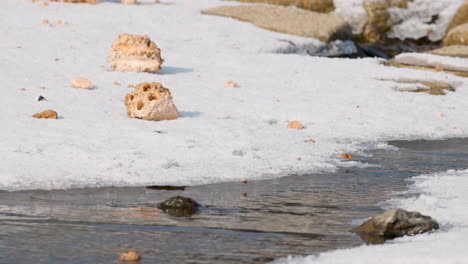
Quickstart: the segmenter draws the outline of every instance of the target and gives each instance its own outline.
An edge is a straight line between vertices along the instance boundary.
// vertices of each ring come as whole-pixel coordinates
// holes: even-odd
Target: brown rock
[[[382,40],[386,38],[386,33],[391,29],[392,23],[390,15],[387,10],[391,4],[387,1],[369,1],[362,4],[367,13],[368,17],[368,22],[364,28],[362,36],[365,41],[373,43]]]
[[[89,80],[83,77],[78,77],[71,79],[71,84],[73,88],[85,89],[89,90],[92,89],[93,85]]]
[[[333,1],[334,0],[235,0],[239,2],[250,3],[261,3],[278,5],[287,6],[294,6],[305,9],[318,12],[328,13],[334,10],[335,8]]]
[[[460,7],[454,17],[453,17],[451,22],[448,28],[447,27],[447,32],[459,25],[461,25],[467,23],[468,23],[468,1],[465,1]]]
[[[344,40],[352,38],[351,27],[341,18],[333,15],[292,8],[261,5],[241,5],[239,6],[226,6],[218,7],[202,11],[202,14],[215,15],[229,17],[244,21],[250,22],[262,28],[269,30],[301,36],[320,39],[322,41],[327,42],[338,39]]]
[[[358,234],[366,241],[372,243],[381,243],[386,239],[391,239],[407,235],[411,236],[424,233],[429,231],[438,229],[439,227],[438,223],[429,216],[425,216],[417,212],[409,212],[399,208],[394,208],[373,217],[362,224],[358,229]]]
[[[342,153],[341,156],[342,158],[347,159],[352,159],[353,158],[352,154],[346,153]]]
[[[176,119],[179,117],[179,113],[172,101],[172,94],[170,90],[163,87],[159,82],[154,82],[150,83],[141,83],[136,86],[133,92],[126,95],[124,100],[127,110],[127,112],[131,117],[155,121]]]
[[[57,119],[58,117],[57,112],[53,110],[47,109],[49,110],[45,110],[39,113],[34,114],[32,117],[36,118],[53,119]]]
[[[139,261],[140,259],[140,257],[137,252],[133,251],[129,251],[128,253],[124,253],[120,254],[120,261],[124,261],[129,262]]]
[[[160,50],[153,41],[152,42],[148,36],[143,36],[126,34],[122,34],[115,40],[111,49],[108,54],[108,60],[112,69],[116,71],[127,72],[146,72],[155,73],[160,71],[163,60],[160,54]]]
[[[464,23],[466,24],[459,25],[453,28],[448,32],[443,41],[444,46],[457,45],[468,45],[468,23]]]
[[[289,123],[288,123],[287,127],[290,128],[300,130],[305,128],[299,121],[295,120],[293,121]]]
[[[137,0],[121,0],[121,4],[137,4]]]
[[[41,21],[42,25],[47,26],[49,26],[50,28],[51,25],[49,21],[50,20],[45,19]]]
[[[56,26],[64,25],[68,23],[67,22],[66,20],[57,20],[55,23]]]
[[[225,83],[225,87],[230,88],[234,88],[238,87],[238,84],[232,81],[229,81]]]

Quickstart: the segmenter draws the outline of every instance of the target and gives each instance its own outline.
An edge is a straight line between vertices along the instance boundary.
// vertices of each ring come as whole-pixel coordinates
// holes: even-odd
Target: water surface
[[[399,151],[381,150],[370,152],[370,157],[355,157],[356,160],[376,165],[368,168],[344,168],[335,173],[285,177],[280,179],[243,183],[227,183],[188,187],[183,190],[155,190],[142,187],[134,188],[90,188],[69,190],[0,192],[0,263],[119,263],[118,254],[134,249],[143,257],[140,263],[263,263],[289,255],[308,255],[327,250],[357,246],[364,242],[352,231],[363,219],[381,212],[386,200],[405,190],[409,183],[405,180],[410,176],[453,169],[466,169],[468,158],[468,139],[453,139],[444,141],[394,141],[389,144],[399,147]],[[154,204],[176,195],[191,197],[206,207],[192,217],[174,217],[163,214],[154,208]]]

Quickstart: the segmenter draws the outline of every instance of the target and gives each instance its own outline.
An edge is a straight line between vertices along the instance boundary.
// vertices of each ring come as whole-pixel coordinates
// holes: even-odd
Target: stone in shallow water
[[[157,206],[156,207],[161,210],[173,216],[181,217],[186,216],[190,216],[197,212],[199,207],[201,205],[194,200],[190,198],[180,196],[176,196],[157,204]]]
[[[255,24],[255,25],[269,30],[301,36],[320,39],[322,41],[327,42],[338,39],[352,39],[351,27],[343,19],[333,15],[320,13],[292,8],[260,5],[242,5],[240,6],[226,6],[218,7],[202,11],[203,14],[214,15],[229,17]]]
[[[407,235],[411,236],[424,233],[433,230],[439,229],[439,226],[437,222],[429,216],[422,215],[418,212],[411,212],[398,208],[394,208],[375,216],[363,223],[358,229],[358,233],[364,241],[371,243],[381,243],[385,241],[385,239],[391,239]]]

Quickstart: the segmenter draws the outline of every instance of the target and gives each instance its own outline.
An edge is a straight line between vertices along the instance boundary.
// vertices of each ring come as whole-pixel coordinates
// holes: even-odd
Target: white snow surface
[[[403,53],[396,56],[395,59],[396,62],[404,64],[420,66],[429,67],[435,67],[439,66],[444,68],[444,69],[464,72],[468,72],[468,64],[466,59],[455,57],[447,57],[433,54],[421,53]]]
[[[385,67],[377,59],[334,59],[295,55],[275,54],[264,50],[271,43],[291,36],[257,28],[251,24],[216,16],[201,15],[199,11],[212,7],[235,3],[211,0],[174,1],[174,5],[121,5],[115,1],[101,1],[99,5],[52,3],[47,6],[24,0],[3,0],[0,12],[0,73],[2,84],[0,102],[0,190],[68,188],[98,186],[135,186],[163,184],[194,185],[225,181],[254,180],[323,171],[332,171],[338,166],[360,164],[341,161],[340,154],[344,152],[354,153],[382,146],[381,142],[392,139],[440,138],[468,136],[466,102],[468,98],[468,84],[465,79],[444,73]],[[120,33],[147,34],[160,47],[165,62],[159,74],[112,72],[106,62],[106,55],[114,40]],[[175,103],[182,114],[179,120],[154,122],[128,118],[123,99],[131,90],[127,85],[153,81],[159,82],[172,90]],[[441,96],[395,91],[393,82],[384,82],[377,79],[406,79],[447,81],[456,88],[456,92]],[[94,90],[71,89],[70,79],[79,76],[86,77],[96,85]],[[30,115],[46,109],[55,109],[59,115],[59,120],[34,119]],[[287,122],[298,119],[306,128],[300,131],[286,128]],[[67,25],[47,27],[40,24],[43,18],[53,22],[63,18]],[[239,88],[225,88],[224,83],[230,80],[238,82]],[[34,99],[42,94],[47,100],[38,102]],[[314,139],[317,143],[305,143],[305,139]]]
[[[361,246],[356,248],[332,251],[306,257],[292,257],[276,260],[274,264],[372,264],[376,263],[385,264],[461,264],[468,263],[468,255],[466,241],[468,233],[468,198],[467,194],[468,184],[468,170],[458,171],[451,170],[447,172],[430,175],[423,175],[412,178],[414,182],[409,192],[419,194],[415,197],[390,201],[394,207],[400,207],[412,211],[418,211],[435,219],[439,222],[440,230],[416,236],[399,238],[392,241],[387,241],[384,245]]]

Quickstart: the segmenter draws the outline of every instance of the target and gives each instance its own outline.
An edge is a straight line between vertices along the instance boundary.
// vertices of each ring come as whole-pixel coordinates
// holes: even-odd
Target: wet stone
[[[180,196],[176,196],[157,204],[157,206],[156,207],[164,212],[177,217],[190,216],[196,213],[201,205],[194,200],[190,198]]]
[[[368,220],[358,227],[358,233],[361,238],[368,243],[375,244],[382,243],[387,239],[391,239],[408,235],[408,236],[412,236],[430,231],[440,229],[437,221],[428,216],[423,215],[418,212],[411,212],[398,208],[394,208],[375,216]]]

